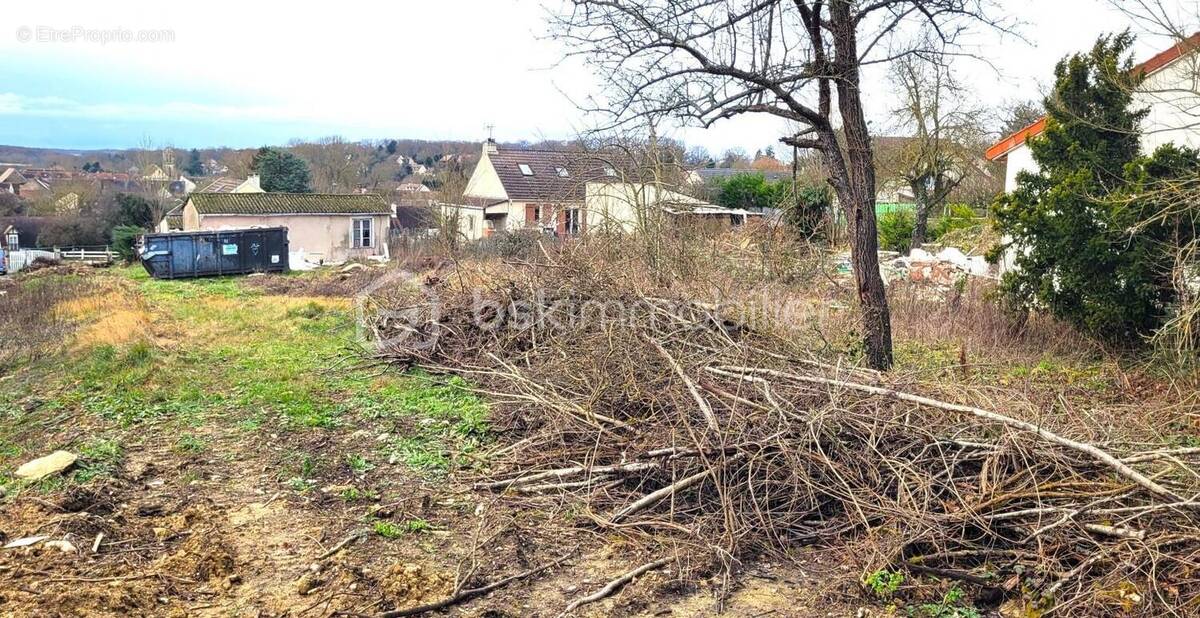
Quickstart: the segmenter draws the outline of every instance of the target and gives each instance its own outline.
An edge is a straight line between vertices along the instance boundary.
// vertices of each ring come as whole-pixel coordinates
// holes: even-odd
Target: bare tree
[[[878,262],[875,211],[875,170],[870,135],[862,104],[861,67],[932,52],[925,41],[937,41],[940,49],[951,49],[961,34],[976,24],[996,25],[987,16],[991,0],[570,0],[551,20],[552,34],[570,48],[568,55],[585,57],[606,84],[606,101],[593,105],[593,111],[610,114],[613,123],[625,123],[637,117],[670,115],[705,127],[740,114],[769,114],[793,122],[799,129],[780,141],[800,149],[812,149],[821,152],[829,178],[847,219],[856,289],[861,307],[868,365],[883,370],[892,365],[890,316]]]
[[[219,163],[227,168],[226,174],[231,177],[244,179],[253,173],[254,149],[241,149],[237,150],[223,150],[216,159]]]
[[[146,134],[140,141],[132,156],[138,171],[135,178],[131,178],[139,189],[138,193],[150,206],[153,225],[157,225],[169,209],[170,196],[168,189],[171,180],[160,166],[163,155],[163,150],[156,146],[152,138]],[[169,144],[162,148],[171,148]]]
[[[891,147],[877,157],[882,166],[903,180],[912,191],[916,204],[911,247],[918,248],[926,241],[929,216],[936,207],[943,205],[947,198],[972,171],[980,158],[973,149],[984,129],[977,123],[984,113],[969,104],[969,96],[956,80],[948,64],[941,58],[926,59],[907,55],[892,64],[892,81],[903,97],[901,106],[893,111],[893,115],[907,135],[894,141]]]
[[[290,147],[295,153],[306,159],[312,169],[314,189],[319,192],[344,193],[353,191],[358,183],[359,177],[359,160],[362,154],[362,146],[347,141],[339,136],[329,136],[313,142],[305,142],[293,141]]]

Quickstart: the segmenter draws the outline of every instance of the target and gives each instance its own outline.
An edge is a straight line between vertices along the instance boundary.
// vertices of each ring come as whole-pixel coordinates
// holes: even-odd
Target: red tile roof
[[[1197,32],[1168,49],[1156,55],[1131,69],[1133,74],[1141,73],[1145,77],[1157,72],[1181,57],[1200,48],[1200,32]],[[1004,138],[987,150],[985,155],[988,160],[996,160],[1006,155],[1012,150],[1024,144],[1028,138],[1041,134],[1046,128],[1046,116],[1036,122]]]
[[[1046,116],[1020,130],[1008,136],[988,149],[985,154],[986,158],[991,161],[995,161],[1017,147],[1024,144],[1028,138],[1042,133],[1045,129],[1047,121]]]

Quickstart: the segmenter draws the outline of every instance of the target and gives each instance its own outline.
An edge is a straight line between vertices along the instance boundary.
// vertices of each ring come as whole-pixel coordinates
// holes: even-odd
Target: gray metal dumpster
[[[286,272],[288,268],[288,239],[286,227],[230,230],[178,232],[146,234],[143,238],[140,256],[143,265],[149,274],[156,279],[165,279],[242,274],[260,272]]]

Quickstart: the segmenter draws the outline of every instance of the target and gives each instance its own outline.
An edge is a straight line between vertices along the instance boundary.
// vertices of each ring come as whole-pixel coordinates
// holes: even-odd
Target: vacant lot
[[[485,406],[458,383],[365,367],[355,350],[353,309],[348,298],[263,295],[240,279],[153,282],[135,268],[110,272],[45,272],[23,279],[7,293],[43,302],[44,319],[57,325],[54,339],[15,337],[28,353],[9,359],[0,382],[0,482],[7,494],[0,508],[0,534],[10,540],[39,534],[70,541],[80,552],[6,550],[0,556],[5,608],[57,608],[64,614],[260,609],[271,615],[304,601],[295,582],[325,549],[356,529],[370,529],[374,574],[313,573],[313,579],[360,577],[356,592],[339,585],[341,593],[366,598],[389,586],[389,569],[419,564],[436,580],[445,564],[427,560],[451,540],[440,521],[444,510],[471,512],[474,503],[434,503],[424,486],[439,485],[472,461],[468,458],[489,440]],[[74,470],[29,484],[10,476],[17,464],[59,448],[79,454]]]
[[[698,545],[666,523],[658,537],[632,527],[598,525],[597,501],[567,490],[532,493],[476,490],[472,484],[518,470],[538,418],[517,415],[529,403],[473,390],[489,381],[435,375],[372,361],[357,344],[354,292],[384,272],[152,282],[137,268],[91,271],[59,268],[5,282],[1,301],[30,308],[7,318],[15,328],[0,368],[0,539],[46,538],[30,547],[0,550],[0,604],[15,615],[296,615],[369,614],[430,603],[513,576],[537,572],[450,610],[464,615],[557,616],[568,604],[634,567],[664,556],[678,557],[605,600],[581,607],[578,616],[736,615],[740,616],[884,615],[967,616],[999,611],[1001,603],[976,587],[933,573],[900,575],[879,562],[888,531],[865,527],[841,545],[796,541],[785,552],[770,544],[740,544],[736,555],[721,555],[724,538]],[[1098,443],[1196,447],[1194,388],[1186,379],[1120,363],[1048,326],[1032,325],[1016,336],[988,310],[981,291],[906,292],[896,289],[899,370],[895,382],[938,396],[1053,418],[1064,428],[1079,416],[1096,419],[1086,438]],[[835,359],[854,357],[853,321],[845,316],[843,289],[776,283],[771,298],[794,295],[803,312],[791,317],[795,344]],[[29,482],[12,476],[18,465],[61,448],[80,457],[67,473]],[[1136,614],[1147,608],[1145,580],[1130,578],[1100,581],[1114,608]],[[464,272],[397,280],[400,287],[479,275]],[[522,460],[551,459],[572,437]],[[1008,615],[1039,615],[1033,604],[1008,605]]]

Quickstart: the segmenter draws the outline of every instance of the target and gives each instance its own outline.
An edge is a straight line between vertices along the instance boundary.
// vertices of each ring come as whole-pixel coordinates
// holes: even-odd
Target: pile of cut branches
[[[1137,449],[1115,436],[1093,443],[1078,437],[1090,433],[1069,419],[1039,419],[1039,410],[1017,406],[1005,411],[929,396],[937,385],[900,384],[869,370],[841,367],[809,356],[770,330],[730,320],[725,308],[675,297],[622,268],[568,260],[515,268],[485,289],[467,291],[451,276],[433,283],[375,324],[382,356],[391,362],[465,376],[495,403],[494,424],[509,441],[492,454],[490,471],[475,487],[536,506],[541,501],[574,500],[595,526],[640,538],[649,552],[668,544],[728,569],[750,556],[782,553],[798,544],[860,543],[873,551],[860,557],[868,569],[884,568],[969,582],[986,598],[1071,614],[1162,615],[1170,608],[1191,616],[1200,606],[1200,466],[1200,448]]]

